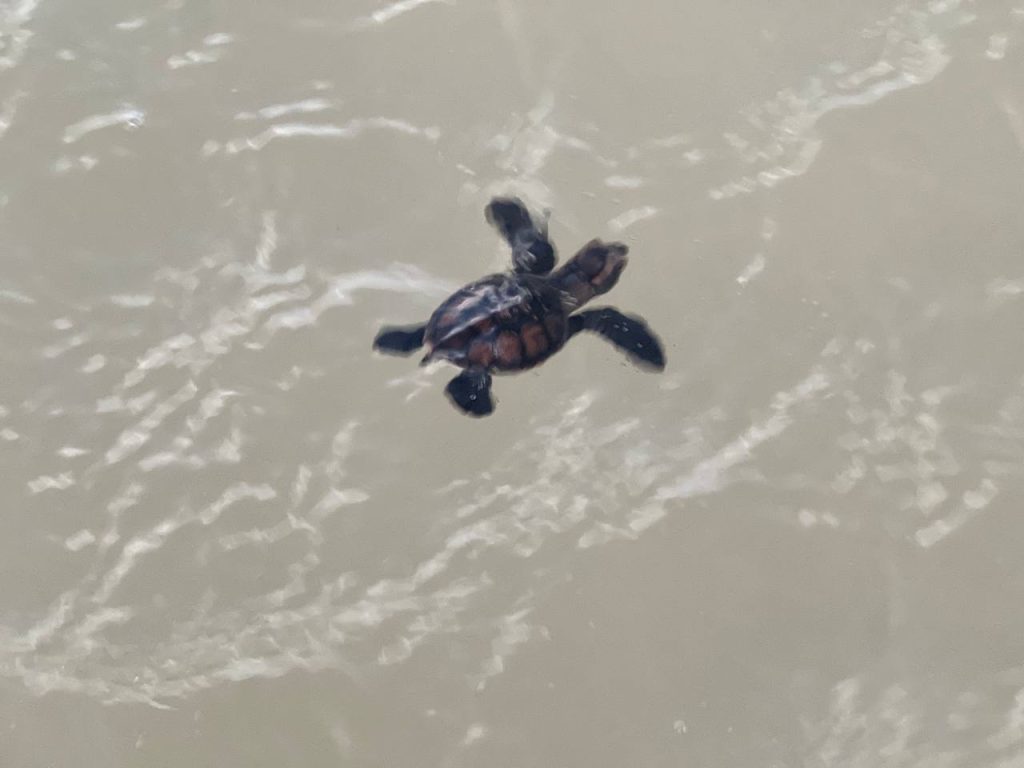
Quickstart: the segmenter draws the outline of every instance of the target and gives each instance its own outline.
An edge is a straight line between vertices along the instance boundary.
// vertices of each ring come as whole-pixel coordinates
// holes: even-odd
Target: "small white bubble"
[[[133,31],[141,28],[146,24],[146,20],[141,17],[135,18],[119,22],[115,26],[118,30],[125,31]]]
[[[95,542],[96,538],[94,534],[89,530],[83,529],[69,537],[64,542],[65,546],[69,551],[76,552]]]
[[[992,60],[1002,60],[1005,56],[1008,45],[1008,37],[1004,34],[994,34],[990,37],[988,47],[986,51],[986,57]]]
[[[634,189],[639,188],[643,183],[642,177],[613,175],[607,177],[605,180],[605,185],[611,188],[628,189]]]
[[[94,373],[102,369],[106,364],[105,356],[97,354],[89,358],[80,370],[84,373]]]
[[[228,33],[214,33],[204,38],[203,43],[208,46],[217,46],[229,44],[234,41],[234,36]]]
[[[463,745],[467,746],[483,738],[486,734],[487,730],[483,725],[477,724],[473,724],[468,728],[463,740]]]

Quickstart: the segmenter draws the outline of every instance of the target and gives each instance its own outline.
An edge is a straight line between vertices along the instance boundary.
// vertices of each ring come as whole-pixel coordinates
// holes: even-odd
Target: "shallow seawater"
[[[1019,0],[869,0],[853,3],[435,1],[250,3],[0,0],[0,575],[0,765],[21,766],[678,766],[1002,768],[1024,765],[1024,216],[1024,4]],[[381,324],[420,322],[457,286],[508,265],[508,254],[481,213],[492,194],[516,194],[551,214],[551,233],[564,258],[593,236],[629,243],[632,261],[607,302],[645,317],[667,348],[665,373],[639,372],[599,338],[578,338],[536,371],[495,379],[496,414],[478,421],[456,414],[442,394],[453,369],[375,355],[369,344]]]

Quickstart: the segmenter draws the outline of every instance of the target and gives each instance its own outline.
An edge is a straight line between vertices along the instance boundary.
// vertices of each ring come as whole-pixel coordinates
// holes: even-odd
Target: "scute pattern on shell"
[[[438,308],[428,322],[424,339],[430,348],[428,359],[444,359],[459,366],[491,368],[497,371],[516,371],[536,366],[562,347],[566,339],[567,324],[560,291],[547,279],[530,275],[497,274],[489,276],[466,286],[455,293]]]

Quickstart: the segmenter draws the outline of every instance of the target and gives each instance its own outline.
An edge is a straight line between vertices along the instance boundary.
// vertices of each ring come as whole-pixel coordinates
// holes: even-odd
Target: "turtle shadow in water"
[[[568,340],[582,331],[594,332],[618,348],[641,369],[660,371],[666,366],[662,344],[643,319],[608,306],[579,311],[584,304],[614,287],[628,262],[628,247],[622,243],[591,240],[561,267],[552,272],[557,262],[556,250],[547,235],[546,221],[539,224],[518,198],[494,198],[485,209],[486,217],[512,248],[512,271],[488,276],[464,286],[443,302],[425,324],[384,328],[375,336],[373,349],[390,354],[409,355],[421,348],[427,349],[421,364],[443,359],[465,370],[447,384],[446,394],[455,407],[467,415],[479,417],[493,413],[494,401],[491,393],[492,373],[516,373],[539,365],[564,346]]]

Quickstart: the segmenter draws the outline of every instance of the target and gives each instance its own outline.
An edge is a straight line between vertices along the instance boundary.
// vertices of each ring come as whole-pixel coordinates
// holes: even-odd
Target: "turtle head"
[[[516,271],[540,275],[547,274],[554,268],[556,261],[556,253],[554,247],[547,237],[547,228],[545,220],[540,229],[526,228],[519,230],[510,241],[513,252],[513,261]]]
[[[577,308],[595,296],[606,293],[614,287],[627,263],[628,246],[619,242],[607,243],[595,239],[588,243],[557,272],[557,278],[561,283],[560,287],[568,296],[571,303]]]
[[[546,274],[552,270],[556,262],[555,250],[551,243],[546,239],[537,238],[527,243],[517,244],[513,251],[513,261],[519,270],[535,274]]]

